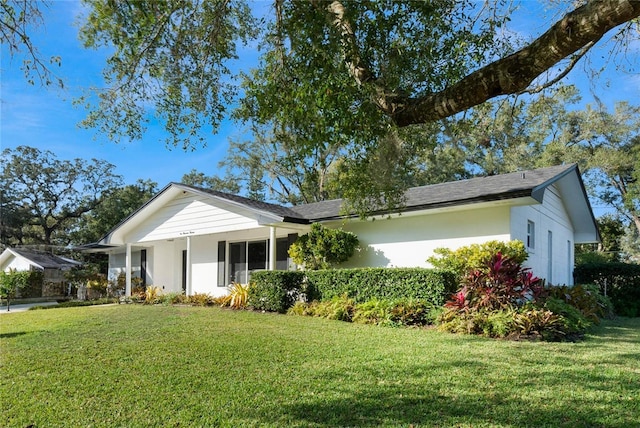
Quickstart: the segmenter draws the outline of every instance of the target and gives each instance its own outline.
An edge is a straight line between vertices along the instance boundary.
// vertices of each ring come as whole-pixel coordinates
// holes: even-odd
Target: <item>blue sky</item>
[[[215,135],[211,135],[206,148],[186,153],[179,149],[169,150],[164,143],[163,130],[158,126],[151,126],[141,141],[117,144],[106,141],[92,130],[81,129],[77,125],[85,116],[85,111],[72,106],[72,100],[83,88],[101,83],[101,72],[106,56],[106,52],[85,50],[77,39],[77,29],[74,24],[81,9],[80,2],[73,0],[55,0],[44,11],[45,26],[34,34],[34,41],[43,56],[61,55],[63,65],[56,69],[57,75],[64,78],[67,89],[63,91],[51,87],[47,88],[27,84],[20,69],[22,58],[18,56],[11,60],[5,46],[2,47],[2,76],[1,89],[0,144],[3,149],[27,145],[54,152],[59,159],[90,158],[102,159],[116,165],[115,172],[123,176],[126,183],[134,183],[138,178],[154,180],[161,187],[172,181],[179,181],[184,174],[194,169],[210,175],[216,173],[218,163],[225,155],[229,138],[240,138],[244,132],[241,126],[227,121]],[[638,74],[628,74],[617,70],[614,63],[609,66],[596,85],[590,83],[580,65],[569,75],[569,80],[580,87],[585,103],[594,101],[590,91],[611,108],[616,101],[627,100],[634,104],[640,103],[640,80]],[[540,17],[546,13],[535,1],[523,2],[526,19],[514,19],[513,31],[523,36],[538,35],[549,24]],[[631,61],[638,71],[639,44],[632,44],[625,60]],[[256,64],[257,52],[249,48],[241,52],[241,62]],[[596,61],[609,58],[607,49],[598,49],[594,57]],[[269,4],[263,2],[258,5],[264,7]]]

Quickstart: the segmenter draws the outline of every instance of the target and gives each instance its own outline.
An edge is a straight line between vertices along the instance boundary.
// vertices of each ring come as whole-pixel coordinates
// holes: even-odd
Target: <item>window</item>
[[[532,221],[528,221],[527,224],[527,233],[526,244],[527,248],[532,249],[536,248],[535,247],[535,223]]]
[[[548,247],[547,252],[548,250],[547,259],[548,263],[547,270],[548,270],[547,275],[547,281],[549,284],[553,284],[553,279],[552,281],[553,275],[553,235],[552,231],[548,231]]]
[[[572,248],[573,246],[571,241],[567,239],[567,268],[568,266],[567,273],[567,284],[572,286],[573,282],[573,278],[572,265],[573,267],[572,258]]]
[[[269,240],[261,240],[257,241],[233,242],[228,244],[228,266],[227,271],[228,279],[228,283],[236,282],[245,284],[249,281],[253,271],[266,270],[269,268]],[[292,234],[285,238],[280,238],[276,239],[276,264],[275,268],[278,270],[287,270],[289,265],[288,250],[291,243],[297,238],[297,234]],[[218,285],[223,286],[227,285],[224,280],[225,241],[218,242]]]

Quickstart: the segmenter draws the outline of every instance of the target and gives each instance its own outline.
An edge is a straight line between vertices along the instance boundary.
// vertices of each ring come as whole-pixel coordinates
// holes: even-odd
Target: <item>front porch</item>
[[[250,280],[252,272],[263,270],[286,270],[296,268],[288,256],[289,246],[296,240],[301,228],[288,228],[267,226],[249,230],[202,235],[186,233],[181,237],[145,242],[130,243],[109,250],[109,280],[116,280],[119,275],[124,274],[126,278],[125,295],[130,296],[135,278],[140,278],[140,282],[143,287],[154,285],[161,288],[164,293],[184,293],[188,295],[202,293],[218,296],[226,294],[228,286],[234,282],[246,283]]]

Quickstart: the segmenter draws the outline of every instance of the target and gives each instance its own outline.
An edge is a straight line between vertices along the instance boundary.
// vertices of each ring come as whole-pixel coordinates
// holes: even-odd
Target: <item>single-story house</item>
[[[407,191],[406,203],[401,212],[376,212],[367,220],[341,212],[343,200],[332,200],[291,207],[257,201],[226,193],[175,183],[170,184],[112,230],[100,242],[86,246],[86,250],[109,253],[109,278],[114,279],[120,274],[126,275],[127,294],[131,293],[131,277],[139,277],[146,286],[152,284],[170,292],[224,294],[232,282],[246,283],[254,270],[295,269],[287,253],[289,245],[309,230],[312,223],[319,222],[327,227],[342,228],[357,235],[361,248],[344,267],[429,267],[427,259],[437,247],[454,248],[490,240],[522,240],[530,253],[527,264],[535,274],[553,284],[573,284],[574,244],[599,242],[599,233],[577,165],[573,164],[412,188]]]
[[[46,252],[28,249],[16,248],[7,248],[0,255],[0,270],[7,272],[10,270],[25,271],[43,271],[43,282],[37,287],[29,287],[29,290],[23,290],[19,292],[21,297],[43,297],[64,295],[66,281],[64,276],[64,272],[81,265],[81,263],[71,259]]]

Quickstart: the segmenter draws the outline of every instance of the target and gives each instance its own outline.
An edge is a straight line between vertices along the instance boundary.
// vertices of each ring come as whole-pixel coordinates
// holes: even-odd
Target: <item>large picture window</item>
[[[269,269],[269,240],[257,240],[259,241],[236,242],[229,243],[228,252],[228,284],[219,283],[219,286],[225,286],[234,282],[245,284],[250,280],[251,272]],[[276,241],[276,261],[275,268],[278,270],[287,270],[289,267],[289,260],[288,251],[290,244],[297,238],[297,234],[284,238],[278,238]],[[224,257],[224,251],[219,247],[218,252],[220,264],[220,256]],[[225,242],[221,242],[223,246]]]

